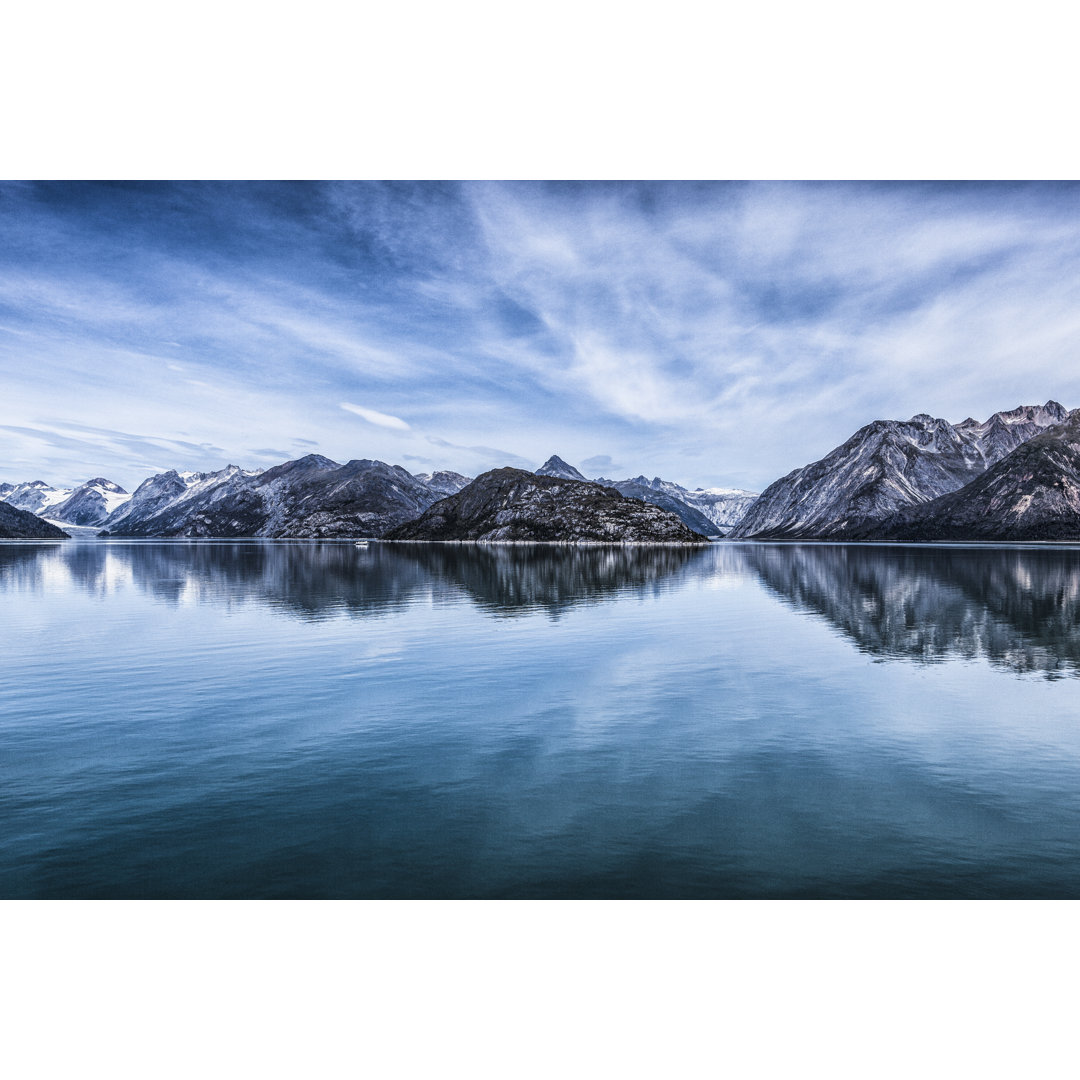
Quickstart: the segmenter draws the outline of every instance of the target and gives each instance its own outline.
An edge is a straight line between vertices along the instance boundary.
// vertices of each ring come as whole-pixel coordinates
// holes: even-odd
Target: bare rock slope
[[[675,515],[649,504],[624,497],[616,491],[591,482],[530,473],[519,469],[501,468],[483,474],[461,491],[432,505],[418,519],[387,532],[386,539],[401,540],[511,542],[664,543],[686,544],[703,543],[703,538],[683,524]]]
[[[897,514],[963,488],[1012,451],[1068,415],[1062,406],[1052,400],[1041,406],[1025,406],[999,413],[982,423],[970,419],[956,425],[921,413],[906,421],[877,420],[859,430],[849,440],[822,459],[794,471],[768,487],[731,532],[730,537],[846,539],[865,536]]]
[[[1080,541],[1080,410],[1073,410],[1064,420],[1026,441],[965,487],[895,516],[871,536],[868,532],[859,537],[907,540],[990,540],[1013,541],[1035,540]]]

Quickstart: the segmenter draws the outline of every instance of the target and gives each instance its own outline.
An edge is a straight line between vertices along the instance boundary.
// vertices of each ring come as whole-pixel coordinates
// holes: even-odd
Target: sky
[[[1080,407],[1080,187],[1063,184],[961,183],[245,183],[4,183],[0,192],[0,481],[42,480],[64,487],[101,475],[129,488],[163,469],[262,468],[314,452],[334,459],[375,458],[418,473],[448,468],[469,475],[506,465],[535,469],[554,452],[592,477],[658,476],[687,485],[757,489],[826,453],[871,420],[927,413],[953,421],[1053,399]]]

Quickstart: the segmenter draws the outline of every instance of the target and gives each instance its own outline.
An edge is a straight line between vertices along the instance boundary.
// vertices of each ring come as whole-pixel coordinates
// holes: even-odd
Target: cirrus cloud
[[[405,431],[411,430],[410,425],[405,421],[398,417],[354,404],[346,402],[342,402],[339,407],[358,416],[369,423],[381,427]]]

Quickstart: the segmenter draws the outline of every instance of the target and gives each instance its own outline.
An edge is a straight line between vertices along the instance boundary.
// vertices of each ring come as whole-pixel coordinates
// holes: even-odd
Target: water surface
[[[0,685],[0,896],[13,897],[1077,897],[1080,888],[1080,549],[722,543],[705,549],[508,547],[232,541],[0,543],[0,596],[6,653]]]

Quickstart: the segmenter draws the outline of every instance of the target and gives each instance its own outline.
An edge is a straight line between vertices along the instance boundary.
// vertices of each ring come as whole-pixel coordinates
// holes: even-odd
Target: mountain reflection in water
[[[1079,551],[1075,549],[722,543],[702,549],[380,544],[232,541],[0,543],[0,604],[6,632],[0,707],[5,782],[0,786],[0,897],[140,897],[1080,897]]]
[[[490,613],[511,616],[543,611],[557,618],[575,605],[598,602],[626,590],[655,589],[704,556],[701,548],[622,546],[375,544],[360,550],[351,543],[315,542],[200,542],[183,543],[93,543],[0,545],[0,582],[33,592],[58,572],[84,591],[103,596],[127,582],[163,601],[248,601],[313,619],[343,613],[359,616],[386,615],[420,599],[436,602],[465,596]]]
[[[0,586],[34,592],[59,573],[84,592],[104,597],[127,583],[165,602],[249,602],[314,620],[341,614],[368,618],[393,613],[414,602],[455,602],[464,597],[491,615],[516,616],[541,611],[556,619],[577,605],[599,603],[625,592],[669,588],[688,575],[756,575],[765,587],[796,610],[825,618],[861,650],[882,659],[912,659],[922,662],[983,659],[1016,672],[1039,672],[1050,678],[1080,674],[1080,549],[747,543],[715,545],[711,548],[373,544],[365,550],[341,543],[194,542],[190,543],[94,543],[0,545]]]
[[[1080,670],[1080,549],[846,545],[755,545],[740,546],[746,561],[768,588],[799,610],[825,617],[864,651],[883,658],[909,658],[925,662],[981,658],[1016,672],[1041,672],[1048,677],[1075,676]]]

